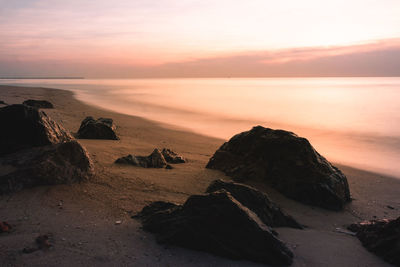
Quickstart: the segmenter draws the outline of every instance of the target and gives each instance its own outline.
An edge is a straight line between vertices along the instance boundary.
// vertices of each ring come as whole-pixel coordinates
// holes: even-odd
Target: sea
[[[147,79],[1,79],[0,84],[43,87],[65,89],[73,91],[77,99],[89,104],[121,113],[138,116],[161,123],[205,135],[227,140],[237,133],[248,130],[257,125],[271,128],[288,130],[308,139],[318,152],[333,162],[373,172],[400,178],[400,77],[356,77],[352,78],[221,78]]]

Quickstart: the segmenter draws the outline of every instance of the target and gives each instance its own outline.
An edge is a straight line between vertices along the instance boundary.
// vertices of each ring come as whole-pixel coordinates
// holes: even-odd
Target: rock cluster
[[[112,119],[108,118],[100,118],[96,120],[93,117],[89,116],[82,121],[79,129],[76,136],[81,139],[102,139],[115,140],[119,140],[119,139],[115,131],[117,126],[114,124]]]
[[[184,158],[169,149],[162,149],[162,151],[156,148],[149,156],[135,156],[130,154],[127,156],[119,158],[114,163],[121,164],[128,164],[136,166],[140,166],[146,168],[163,168],[172,169],[172,166],[167,163],[173,164],[182,163],[186,162]]]
[[[6,193],[19,190],[23,188],[39,185],[46,185],[76,182],[86,180],[93,175],[93,166],[85,149],[68,133],[63,128],[50,118],[43,112],[31,107],[24,105],[10,105],[0,109],[0,124],[5,126],[0,132],[0,193]]]
[[[312,147],[308,140],[288,131],[271,129],[257,126],[250,130],[236,135],[218,149],[205,167],[212,169],[220,170],[234,179],[243,182],[252,179],[264,181],[288,197],[304,203],[334,210],[341,210],[346,203],[350,201],[350,193],[347,179],[341,171],[332,165]]]
[[[191,195],[183,205],[160,201],[154,202],[147,206],[135,217],[142,220],[144,230],[154,233],[158,242],[199,250],[234,259],[244,259],[274,265],[291,265],[293,255],[283,242],[276,237],[276,232],[270,229],[269,226],[286,226],[298,228],[303,227],[268,199],[267,195],[253,188],[241,184],[216,180],[210,184],[205,195]]]
[[[396,266],[400,266],[400,216],[399,218],[390,220],[386,219],[380,220],[375,220],[362,222],[357,224],[353,224],[348,227],[348,229],[356,233],[356,235],[365,247],[370,251],[374,253],[382,258],[386,261]]]
[[[225,189],[205,195],[193,195],[182,205],[175,205],[171,203],[156,202],[145,208],[138,216],[142,220],[144,230],[155,233],[158,242],[170,244],[207,252],[234,259],[244,259],[274,265],[291,265],[293,254],[282,241],[275,236],[268,227],[261,223],[257,216],[239,202]]]
[[[54,108],[53,104],[51,102],[44,100],[34,100],[31,99],[24,101],[23,104],[29,106],[37,108],[48,108],[46,109]]]

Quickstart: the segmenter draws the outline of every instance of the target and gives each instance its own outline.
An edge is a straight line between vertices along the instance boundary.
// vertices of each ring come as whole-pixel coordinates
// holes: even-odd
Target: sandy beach
[[[77,131],[82,120],[87,116],[112,118],[115,122],[120,140],[78,140],[88,151],[95,165],[96,176],[88,182],[69,185],[43,186],[24,190],[11,195],[0,196],[0,220],[8,222],[15,227],[12,233],[0,235],[0,257],[2,266],[260,266],[254,263],[245,261],[234,261],[200,252],[174,247],[168,247],[157,244],[153,235],[142,230],[140,222],[130,217],[152,201],[160,200],[183,203],[189,195],[203,193],[211,181],[221,178],[231,180],[221,172],[204,168],[210,157],[225,140],[213,138],[190,132],[165,124],[161,124],[138,117],[115,113],[100,107],[90,106],[75,99],[72,92],[56,89],[0,86],[0,99],[9,104],[21,103],[28,99],[43,99],[52,102],[56,108],[45,110],[48,115],[72,133]],[[255,182],[251,185],[265,192],[278,204],[307,228],[303,230],[284,228],[275,228],[281,238],[295,254],[293,266],[384,266],[389,265],[364,248],[356,237],[340,232],[352,223],[377,218],[396,218],[400,216],[400,179],[335,164],[347,176],[353,201],[341,212],[330,211],[301,204],[285,197],[269,187]],[[189,160],[186,164],[177,165],[174,169],[147,169],[138,167],[117,165],[113,163],[117,158],[129,154],[148,155],[156,148],[171,148]],[[30,254],[23,254],[21,249],[32,244],[38,234],[48,234],[52,236],[54,247],[47,251],[40,251]]]

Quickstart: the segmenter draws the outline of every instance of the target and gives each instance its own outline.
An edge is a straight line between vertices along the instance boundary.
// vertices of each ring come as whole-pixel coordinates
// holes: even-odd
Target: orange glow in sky
[[[150,66],[174,62],[182,62],[208,58],[222,57],[237,54],[258,51],[274,51],[293,48],[361,45],[386,39],[393,40],[400,37],[400,1],[396,0],[347,0],[325,1],[320,0],[284,1],[254,0],[250,1],[228,0],[211,1],[207,0],[161,0],[157,1],[135,0],[71,0],[67,1],[47,0],[0,0],[0,62],[34,62],[43,61],[94,64],[104,63],[118,65]]]

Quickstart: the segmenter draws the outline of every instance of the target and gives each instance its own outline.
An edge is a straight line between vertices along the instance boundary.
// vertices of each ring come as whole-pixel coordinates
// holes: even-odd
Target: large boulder
[[[218,191],[223,189],[227,191],[237,200],[243,205],[255,213],[261,220],[265,225],[272,227],[291,227],[299,229],[303,229],[303,226],[297,222],[294,218],[284,212],[283,210],[270,200],[266,194],[252,187],[242,184],[231,182],[224,181],[219,179],[212,182],[208,187],[206,191],[208,193]]]
[[[0,193],[5,193],[17,191],[26,188],[42,185],[66,184],[88,180],[93,175],[93,166],[85,149],[76,141],[71,141],[53,145],[49,145],[41,147],[34,148],[20,152],[14,153],[4,157],[0,157]]]
[[[51,119],[43,112],[41,112],[34,108],[23,105],[10,105],[0,109],[0,123],[3,127],[0,131],[0,156],[14,152],[23,149],[48,145],[71,141],[74,138],[59,125]]]
[[[0,132],[0,193],[6,193],[22,189],[39,185],[47,185],[69,183],[87,180],[93,175],[93,166],[89,157],[85,149],[68,133],[63,128],[50,118],[43,112],[31,107],[24,105],[12,105],[0,109],[0,124],[6,126]]]
[[[158,242],[199,250],[234,259],[244,259],[274,265],[291,265],[293,254],[282,241],[275,236],[268,227],[263,224],[255,214],[240,203],[228,191],[222,190],[204,195],[193,195],[182,205],[176,205],[166,202],[156,202],[146,207],[138,215],[142,220],[144,230],[154,233]]]
[[[46,100],[34,100],[31,99],[24,101],[23,104],[26,105],[37,108],[48,108],[46,109],[54,108],[53,104],[50,102]]]
[[[289,197],[304,203],[334,210],[340,210],[350,199],[349,187],[346,176],[337,168],[332,165],[312,147],[308,140],[288,131],[271,129],[257,126],[250,130],[236,135],[218,149],[205,167],[222,171],[236,180],[244,182],[249,179],[264,181],[285,195]]]
[[[77,138],[84,139],[100,139],[119,140],[119,139],[115,131],[116,127],[112,119],[108,118],[100,118],[96,120],[93,117],[89,116],[82,121],[79,129],[77,133]]]
[[[356,233],[356,235],[365,247],[370,251],[374,253],[382,258],[386,261],[396,266],[400,266],[400,216],[399,218],[390,220],[386,219],[380,220],[365,221],[357,224],[353,224],[348,227],[348,229]]]

